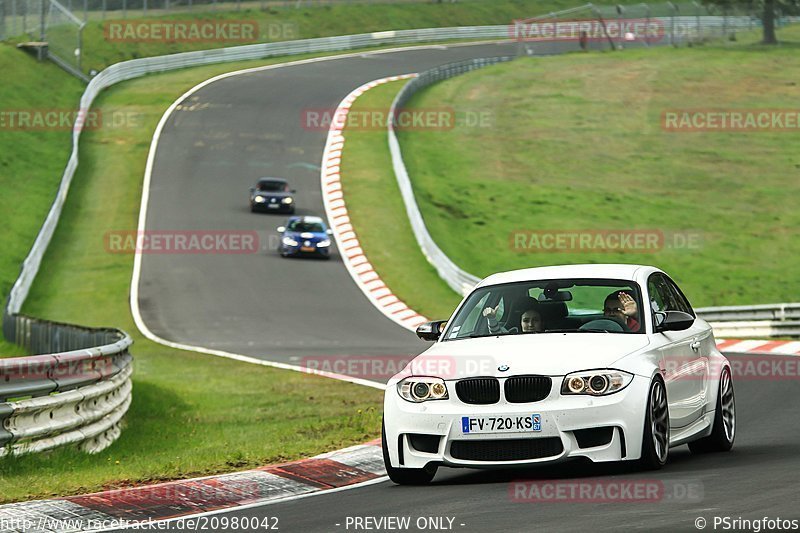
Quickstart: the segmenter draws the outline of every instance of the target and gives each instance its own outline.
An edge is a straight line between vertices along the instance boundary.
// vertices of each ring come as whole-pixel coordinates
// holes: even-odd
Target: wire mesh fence
[[[263,11],[278,9],[293,9],[342,5],[445,3],[454,3],[456,0],[62,0],[64,7],[83,21],[96,20],[153,17],[192,12],[203,13],[218,11],[238,11],[250,9],[259,9]],[[25,35],[39,35],[42,7],[48,0],[0,0],[0,40]],[[457,0],[459,3],[489,3],[493,0]]]
[[[734,38],[737,32],[760,29],[762,13],[745,6],[728,6],[724,7],[705,5],[695,2],[678,3],[666,2],[657,4],[615,5],[586,5],[529,19],[514,21],[513,37],[520,42],[521,53],[545,53],[555,43],[572,41],[585,50],[632,48],[666,45],[678,46],[694,44],[715,39]]]

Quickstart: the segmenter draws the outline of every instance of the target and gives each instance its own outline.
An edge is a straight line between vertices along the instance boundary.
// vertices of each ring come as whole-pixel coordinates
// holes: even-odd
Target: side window
[[[650,301],[651,312],[666,311],[665,303],[659,287],[657,275],[652,275],[648,280],[648,290]]]
[[[653,274],[648,281],[648,291],[650,294],[652,312],[661,311],[681,311],[689,313],[691,309],[685,299],[671,281],[659,274]]]
[[[682,311],[695,316],[695,314],[691,306],[686,298],[674,282],[669,278],[665,278],[665,282],[676,304],[678,310]]]

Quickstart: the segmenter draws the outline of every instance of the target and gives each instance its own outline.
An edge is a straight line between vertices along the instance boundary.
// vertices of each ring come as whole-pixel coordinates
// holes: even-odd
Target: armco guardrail
[[[430,264],[434,267],[441,278],[454,290],[460,294],[467,294],[479,282],[479,278],[459,268],[437,245],[428,231],[414,196],[413,188],[402,156],[393,121],[390,119],[388,126],[388,139],[394,171],[412,229],[417,243]],[[397,109],[402,108],[417,91],[432,84],[485,66],[513,60],[515,56],[505,56],[492,58],[475,59],[444,65],[424,72],[407,83],[398,94],[392,104],[389,117],[397,117]]]
[[[767,304],[747,306],[734,306],[712,307],[699,309],[696,311],[709,321],[722,322],[761,321],[800,321],[800,303],[779,303],[777,304]]]
[[[698,315],[710,322],[717,335],[725,337],[800,337],[800,303],[779,303],[748,306],[736,306],[714,307],[697,309]]]
[[[45,355],[0,359],[0,456],[43,451],[74,443],[86,452],[97,452],[111,444],[120,434],[120,423],[131,402],[132,358],[128,351],[133,340],[120,330],[87,328],[45,321],[24,316],[6,314],[3,318],[3,329],[5,337],[35,352],[46,351]]]

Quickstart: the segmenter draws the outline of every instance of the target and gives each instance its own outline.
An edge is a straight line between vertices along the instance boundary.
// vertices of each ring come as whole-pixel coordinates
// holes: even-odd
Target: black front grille
[[[497,403],[500,398],[500,387],[497,378],[473,378],[461,380],[456,383],[456,393],[461,401],[468,404],[490,404]]]
[[[563,446],[559,437],[549,437],[547,438],[507,439],[497,440],[460,440],[451,442],[450,455],[455,459],[490,462],[517,461],[544,458],[556,456],[563,452]]]
[[[552,381],[550,377],[544,376],[515,376],[507,379],[504,386],[505,397],[508,402],[513,403],[524,403],[541,401],[547,397],[550,393],[552,385]]]

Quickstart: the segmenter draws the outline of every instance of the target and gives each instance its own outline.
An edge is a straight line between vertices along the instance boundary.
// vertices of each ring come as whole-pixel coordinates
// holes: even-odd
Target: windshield
[[[601,279],[559,279],[521,282],[483,287],[476,290],[467,298],[443,335],[445,341],[479,337],[537,333],[587,332],[592,333],[644,333],[640,292],[638,285],[632,281]]]
[[[297,232],[305,232],[320,233],[325,232],[325,226],[320,222],[315,222],[297,220],[291,221],[288,225],[287,230]]]
[[[287,183],[280,181],[260,181],[257,186],[258,190],[262,192],[284,192],[287,188]]]

